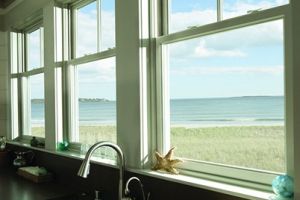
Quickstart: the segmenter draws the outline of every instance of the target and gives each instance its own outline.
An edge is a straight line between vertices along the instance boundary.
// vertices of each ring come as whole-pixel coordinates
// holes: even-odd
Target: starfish
[[[157,162],[153,168],[151,169],[154,170],[163,170],[172,174],[179,174],[179,172],[173,167],[178,163],[183,162],[182,160],[178,159],[172,159],[173,152],[175,148],[174,146],[173,148],[171,148],[165,156],[163,156],[159,153],[156,150],[155,154]]]

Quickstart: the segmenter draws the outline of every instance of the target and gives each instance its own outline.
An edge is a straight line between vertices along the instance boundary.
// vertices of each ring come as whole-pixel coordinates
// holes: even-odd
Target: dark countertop
[[[58,184],[54,181],[47,183],[35,183],[23,178],[16,174],[16,170],[7,168],[0,168],[0,199],[3,200],[45,200],[54,198],[66,195],[71,193],[71,189],[64,185]]]

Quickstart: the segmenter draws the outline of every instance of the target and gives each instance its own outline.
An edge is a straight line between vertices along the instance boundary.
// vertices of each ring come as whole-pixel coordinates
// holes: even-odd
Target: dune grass
[[[234,126],[230,127],[217,127],[197,128],[171,127],[171,145],[176,147],[176,151],[175,154],[180,157],[189,158],[193,159],[224,164],[240,166],[271,171],[282,172],[285,170],[284,165],[284,130],[282,126]]]
[[[227,127],[171,127],[171,145],[176,147],[175,155],[179,157],[219,163],[246,167],[279,172],[283,172],[284,170],[284,128],[281,126],[231,126]],[[96,142],[105,140],[108,141],[116,142],[116,127],[107,125],[97,125],[93,126],[80,126],[80,142],[88,144],[92,144]],[[38,136],[43,133],[43,127],[35,127],[33,130],[33,135]]]

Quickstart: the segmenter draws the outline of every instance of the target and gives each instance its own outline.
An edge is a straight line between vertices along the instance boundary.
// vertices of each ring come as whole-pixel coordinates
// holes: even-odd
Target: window
[[[39,24],[35,24],[29,28],[26,28],[18,33],[11,33],[11,49],[12,53],[11,66],[11,96],[12,102],[11,106],[12,116],[12,126],[13,138],[23,138],[23,136],[35,136],[43,138],[45,137],[45,116],[44,89],[43,56],[44,52],[43,47],[43,27]]]
[[[28,71],[33,69],[38,68],[43,66],[43,45],[42,41],[43,37],[43,30],[44,29],[40,28],[36,30],[26,34],[26,50],[27,70]]]
[[[70,80],[68,89],[71,95],[69,101],[69,140],[73,143],[81,143],[84,149],[98,141],[111,141],[116,142],[116,95],[115,46],[115,3],[111,0],[98,0],[96,1],[86,1],[72,5],[73,21],[73,38],[77,38],[73,41],[72,48],[74,55],[68,63]]]
[[[262,0],[208,0],[203,1],[193,0],[188,0],[184,1],[178,0],[171,0],[167,1],[169,5],[167,10],[169,11],[168,18],[168,27],[168,32],[172,33],[189,29],[212,23],[226,19],[232,18],[240,16],[257,12],[263,10],[287,4],[289,3],[289,0],[272,0],[268,1]]]
[[[243,1],[237,0],[224,0],[223,11],[223,15],[224,19],[226,19],[248,14],[254,13],[259,11],[278,6],[284,5],[289,3],[289,0],[271,0],[267,1],[261,0],[247,0]]]
[[[198,26],[207,24],[212,23],[217,21],[217,1],[209,0],[200,1],[196,0],[188,0],[184,1],[180,0],[172,0],[173,1],[170,1],[169,28],[169,32],[171,33],[181,31],[194,26]]]
[[[74,30],[75,46],[76,50],[75,51],[76,57],[80,57],[98,52],[107,50],[115,47],[115,14],[114,1],[110,0],[98,0],[90,2],[86,1],[82,4],[76,5],[73,11],[73,18],[75,22]]]
[[[24,126],[23,134],[41,137],[45,137],[45,118],[44,114],[45,110],[44,99],[44,79],[43,70],[41,73],[33,70],[43,67],[43,28],[39,27],[38,29],[31,31],[25,33],[26,42],[25,45],[25,50],[26,60],[25,71],[29,75],[23,78],[23,97],[22,99],[24,107],[23,110],[23,128]]]
[[[11,138],[14,139],[18,137],[19,135],[19,120],[18,99],[19,101],[18,94],[18,79],[16,78],[12,78],[11,81],[11,134],[12,132]]]
[[[282,33],[282,21],[277,21],[257,25],[189,40],[168,45],[169,53],[169,98],[170,110],[171,146],[178,146],[177,155],[181,157],[198,160],[270,171],[285,172],[284,131],[283,52]],[[273,31],[274,40],[261,45],[265,32],[278,28],[277,32]],[[237,43],[227,44],[221,41],[233,41],[233,38],[241,38]],[[256,38],[251,37],[252,34],[244,34],[253,32],[258,33]],[[194,147],[192,152],[190,146]]]
[[[165,21],[164,26],[168,26],[170,35],[166,34],[156,40],[159,47],[157,54],[159,62],[157,76],[159,81],[157,82],[158,112],[157,122],[158,127],[159,147],[165,152],[172,147],[177,147],[176,155],[186,161],[179,167],[186,173],[198,172],[262,183],[269,184],[275,174],[286,173],[286,159],[285,145],[286,131],[285,118],[286,114],[285,107],[284,59],[284,21],[280,9],[273,13],[273,20],[262,19],[258,20],[249,15],[240,20],[230,21],[231,25],[226,26],[227,22],[222,23],[221,17],[218,24],[206,24],[216,21],[216,7],[225,9],[221,12],[218,8],[218,16],[223,13],[225,19],[227,6],[231,1],[226,1],[215,3],[198,3],[190,1],[182,6],[176,1],[169,1],[169,22]],[[198,16],[204,13],[209,10],[211,18],[207,18],[205,27],[201,27],[204,23],[188,21],[195,24],[192,29],[181,32],[187,24],[179,28],[171,28],[179,24],[181,18],[172,22],[176,8],[190,14],[198,12]],[[262,8],[269,8],[288,3],[284,1],[275,1]],[[257,6],[259,1],[248,1]]]
[[[45,137],[45,113],[44,92],[44,76],[42,72],[41,74],[33,75],[28,78],[29,83],[28,94],[29,100],[26,101],[29,103],[30,112],[29,111],[28,115],[30,114],[30,118],[28,117],[29,121],[30,119],[29,126],[30,126],[28,134],[34,136],[41,137]]]
[[[115,60],[114,57],[105,59],[84,64],[78,65],[75,68],[76,84],[76,91],[73,98],[75,99],[75,110],[77,110],[76,118],[74,119],[76,123],[75,128],[76,132],[71,140],[71,141],[91,145],[98,141],[111,141],[116,142],[116,99]]]
[[[127,14],[124,1],[115,7],[115,0],[79,0],[60,2],[63,4],[47,4],[42,12],[45,18],[52,17],[43,24],[35,18],[33,23],[26,19],[23,27],[14,29],[17,32],[11,34],[11,106],[12,138],[28,139],[34,136],[47,138],[45,149],[52,150],[56,148],[57,142],[66,141],[70,142],[70,149],[85,152],[90,145],[103,140],[117,142],[124,147],[124,153],[132,156],[127,165],[137,167],[148,167],[152,161],[151,155],[154,150],[164,153],[173,146],[177,147],[175,155],[186,161],[179,167],[182,173],[239,183],[255,188],[259,182],[262,189],[268,189],[275,175],[292,171],[291,156],[286,156],[285,148],[294,136],[294,118],[293,103],[284,103],[295,101],[293,91],[288,90],[294,85],[291,75],[294,71],[290,58],[285,50],[289,50],[291,40],[283,36],[289,35],[290,17],[285,17],[290,10],[289,0],[241,0],[172,0],[142,1],[137,6],[130,5],[134,13]],[[119,49],[116,49],[116,14],[115,9],[120,12],[118,30],[129,31],[125,34],[117,33]],[[110,159],[115,156],[105,149],[100,155]],[[44,51],[49,53],[44,64]],[[130,23],[137,16],[137,23]],[[44,44],[44,33],[47,40]],[[116,87],[118,82],[118,95]]]

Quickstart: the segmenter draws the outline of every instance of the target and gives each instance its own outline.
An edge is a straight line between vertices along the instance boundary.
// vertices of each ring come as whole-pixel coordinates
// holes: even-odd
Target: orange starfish
[[[171,148],[165,156],[162,156],[160,153],[156,152],[155,153],[156,158],[157,162],[153,168],[151,169],[154,170],[163,170],[168,172],[172,174],[179,174],[179,172],[173,167],[178,163],[183,162],[182,160],[178,159],[172,159],[174,149],[176,148],[174,147],[172,148]]]

